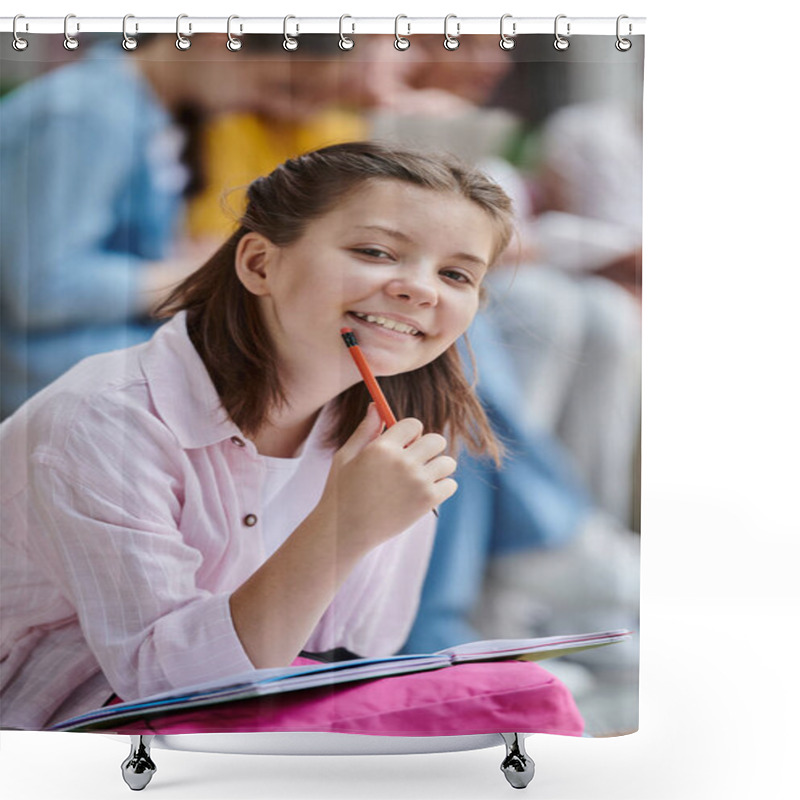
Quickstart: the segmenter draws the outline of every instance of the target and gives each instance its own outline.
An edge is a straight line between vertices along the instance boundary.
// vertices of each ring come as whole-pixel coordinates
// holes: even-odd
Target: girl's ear
[[[265,296],[269,294],[269,284],[268,280],[270,264],[273,262],[279,248],[263,235],[255,232],[248,232],[242,237],[237,246],[235,258],[235,265],[238,278],[248,291],[257,296]]]

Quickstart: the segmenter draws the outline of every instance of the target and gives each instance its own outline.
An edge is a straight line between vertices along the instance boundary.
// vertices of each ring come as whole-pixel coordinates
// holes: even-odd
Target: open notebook
[[[605,632],[516,640],[495,640],[472,642],[429,654],[358,659],[313,665],[294,665],[286,667],[260,670],[237,676],[154,695],[134,701],[101,708],[58,723],[52,730],[69,731],[83,731],[106,728],[110,725],[142,717],[142,713],[194,708],[268,695],[443,668],[460,663],[512,659],[535,661],[567,655],[589,649],[625,641],[631,638],[633,632],[626,630],[614,630]]]

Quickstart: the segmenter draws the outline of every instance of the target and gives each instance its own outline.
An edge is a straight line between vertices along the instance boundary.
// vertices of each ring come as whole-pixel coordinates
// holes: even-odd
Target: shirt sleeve
[[[108,240],[116,228],[118,215],[125,213],[131,159],[136,156],[132,134],[111,115],[85,114],[80,110],[38,115],[28,127],[2,146],[3,185],[0,206],[3,221],[0,249],[4,323],[33,331],[80,323],[98,324],[128,320],[138,314],[142,259],[136,255],[112,250]]]
[[[199,587],[196,578],[205,558],[180,528],[184,486],[179,470],[180,451],[174,444],[171,451],[165,439],[142,427],[142,419],[130,418],[116,425],[96,413],[93,422],[73,426],[66,454],[45,451],[36,453],[31,476],[31,511],[38,529],[33,546],[37,557],[77,615],[85,637],[115,693],[126,700],[254,670],[235,632],[229,609],[229,592],[215,593]],[[116,409],[120,418],[126,418],[125,409]]]

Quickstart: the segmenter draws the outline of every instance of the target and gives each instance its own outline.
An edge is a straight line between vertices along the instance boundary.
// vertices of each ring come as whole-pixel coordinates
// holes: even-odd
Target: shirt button
[[[251,527],[255,526],[258,520],[257,516],[254,514],[248,514],[243,518],[243,522],[245,526]]]
[[[235,436],[231,438],[231,442],[238,447],[245,447],[245,444],[244,440],[237,436]]]

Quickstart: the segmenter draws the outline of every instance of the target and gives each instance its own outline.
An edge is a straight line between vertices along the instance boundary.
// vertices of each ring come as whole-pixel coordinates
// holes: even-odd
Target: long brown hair
[[[243,287],[235,272],[235,251],[240,240],[247,232],[257,232],[279,246],[288,246],[301,238],[310,222],[326,214],[337,202],[366,181],[381,179],[398,180],[441,192],[455,192],[478,204],[491,218],[496,230],[495,260],[508,244],[512,231],[511,201],[502,189],[476,170],[448,158],[441,158],[374,142],[353,142],[324,148],[286,161],[267,176],[256,179],[247,190],[247,207],[237,230],[201,268],[181,282],[155,312],[161,318],[186,310],[188,333],[207,369],[227,413],[243,432],[253,434],[269,419],[270,412],[285,403],[275,351],[259,309],[257,298]],[[398,418],[415,417],[422,421],[426,430],[445,434],[453,447],[462,440],[473,453],[499,460],[503,451],[465,374],[456,344],[433,361],[414,371],[381,378],[381,385]],[[334,399],[334,421],[327,440],[334,447],[344,444],[364,416],[370,399],[363,383],[358,383]]]

